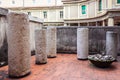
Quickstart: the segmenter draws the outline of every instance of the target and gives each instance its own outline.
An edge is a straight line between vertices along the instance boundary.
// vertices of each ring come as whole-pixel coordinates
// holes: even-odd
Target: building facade
[[[17,11],[21,11],[33,16],[38,17],[42,19],[44,19],[44,25],[47,26],[81,26],[119,26],[120,24],[120,0],[61,0],[63,1],[59,0],[0,0],[0,7],[2,7]]]
[[[120,0],[63,0],[64,8],[64,21],[65,25],[64,23],[65,27],[66,25],[71,26],[115,26],[113,25],[119,26],[120,24]]]
[[[61,0],[0,0],[0,7],[7,8],[11,10],[18,11],[20,11],[36,17],[38,17],[44,20],[44,26],[62,26],[64,25],[63,16],[63,8]]]

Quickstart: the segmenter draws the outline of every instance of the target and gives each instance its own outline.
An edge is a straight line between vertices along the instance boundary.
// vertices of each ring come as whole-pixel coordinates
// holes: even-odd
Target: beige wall
[[[95,12],[96,14],[96,9],[95,5],[96,7],[96,2],[92,2],[90,3],[89,3],[88,7],[89,7],[88,11],[89,17],[93,17],[96,16]],[[90,10],[89,11],[89,9],[90,9]]]
[[[74,19],[78,18],[78,6],[76,5],[71,5],[70,8],[70,16],[68,16],[72,19]]]
[[[75,3],[74,2],[74,0],[73,1],[72,3],[69,3],[63,4],[63,8],[49,8],[38,9],[34,10],[30,8],[25,10],[20,10],[26,13],[29,12],[31,12],[31,15],[42,19],[44,19],[44,20],[45,23],[49,23],[64,22],[64,19],[81,19],[92,18],[103,15],[104,14],[105,14],[107,9],[120,8],[120,4],[117,4],[117,0],[102,0],[102,11],[98,11],[98,1],[100,0],[91,0]],[[15,4],[11,4],[13,3],[11,1],[13,0],[0,0],[2,3],[1,2],[0,7],[24,7],[22,6],[27,7],[37,7],[46,6],[44,7],[51,6],[55,6],[62,5],[62,4],[61,0],[51,0],[49,3],[48,0],[35,0],[35,2],[33,2],[33,0],[19,0],[15,0]],[[81,12],[81,7],[82,5],[86,5],[87,7],[86,14],[83,15]],[[43,14],[43,11],[47,11],[47,17],[45,20]],[[65,18],[60,18],[60,11],[63,11],[64,13],[63,17]],[[24,5],[23,2],[23,1],[24,1]],[[56,1],[58,2],[55,2]]]
[[[74,2],[70,4],[69,3],[67,4],[68,3],[64,4],[64,19],[78,19],[91,18],[99,16],[105,14],[105,13],[108,9],[119,8],[120,8],[120,4],[117,4],[117,0],[102,0],[102,11],[99,11],[98,9],[98,5],[99,7],[98,2],[100,0],[91,0],[89,1],[77,3],[74,3]],[[86,5],[87,7],[87,13],[83,15],[82,13],[81,15],[81,7],[82,5]]]
[[[31,14],[32,16],[40,18],[44,20],[44,22],[63,22],[63,18],[60,18],[60,11],[63,11],[63,9],[44,9],[46,10],[42,9],[44,10],[23,10],[23,12],[28,13],[26,12],[31,12]],[[47,18],[44,18],[44,14],[42,13],[45,11],[47,11]]]
[[[46,0],[14,0],[15,2],[15,4],[12,4],[12,0],[0,0],[0,3],[1,1],[0,7],[5,7],[3,8],[8,7],[24,7],[22,6],[27,7],[35,7],[40,6],[38,7],[43,6],[49,6],[62,5],[62,4],[61,0],[48,0],[50,1]]]

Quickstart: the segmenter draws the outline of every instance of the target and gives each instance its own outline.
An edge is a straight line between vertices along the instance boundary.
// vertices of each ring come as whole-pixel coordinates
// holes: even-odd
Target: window
[[[99,0],[99,6],[98,10],[101,11],[102,9],[102,0]]]
[[[34,4],[36,1],[36,0],[32,0]]]
[[[82,5],[81,7],[82,9],[82,14],[86,14],[86,5]]]
[[[16,1],[12,0],[12,4],[15,4],[15,2]]]
[[[63,11],[60,11],[60,18],[63,18]]]
[[[120,4],[120,0],[117,0],[117,3]]]
[[[51,4],[51,0],[47,0],[49,4],[50,2]]]
[[[44,11],[43,14],[44,18],[47,18],[47,11]]]
[[[28,15],[31,15],[31,12],[28,12]]]

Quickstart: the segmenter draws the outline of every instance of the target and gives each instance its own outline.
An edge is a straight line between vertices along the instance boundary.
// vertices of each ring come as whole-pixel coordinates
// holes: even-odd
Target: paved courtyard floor
[[[110,68],[105,68],[103,69],[95,67],[93,65],[92,66],[88,60],[84,61],[78,60],[77,61],[76,54],[58,54],[57,58],[52,58],[48,59],[48,63],[43,65],[36,65],[35,62],[35,58],[33,55],[31,62],[31,74],[28,76],[23,78],[17,79],[12,79],[8,78],[8,66],[2,67],[0,69],[0,80],[120,80],[120,58],[118,58],[118,62],[114,62]]]

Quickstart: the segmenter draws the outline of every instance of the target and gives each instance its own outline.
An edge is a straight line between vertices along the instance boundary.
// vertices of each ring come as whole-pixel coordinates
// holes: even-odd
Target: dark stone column
[[[112,55],[116,60],[117,56],[117,53],[118,49],[117,51],[118,38],[118,34],[116,32],[108,31],[107,30],[106,37],[106,54],[108,55]]]

